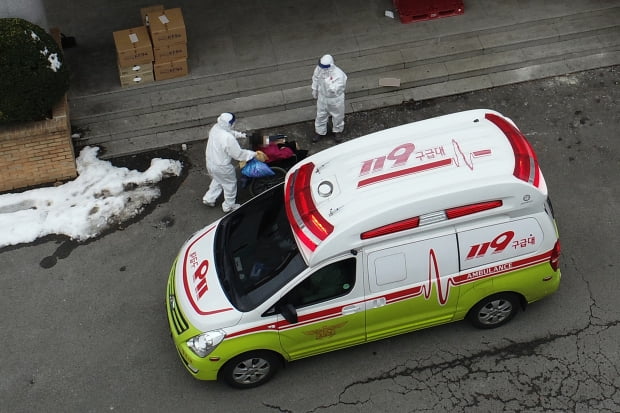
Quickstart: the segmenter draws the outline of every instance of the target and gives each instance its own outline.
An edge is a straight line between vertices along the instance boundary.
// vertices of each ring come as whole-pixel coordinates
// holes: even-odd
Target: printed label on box
[[[148,13],[150,25],[149,28],[153,45],[161,47],[168,44],[185,42],[187,41],[185,25],[183,19],[182,13],[180,8],[174,8],[156,12]]]
[[[181,76],[187,75],[188,71],[187,59],[180,59],[174,61],[162,63],[157,63],[154,65],[155,79],[158,80],[163,80]]]
[[[138,34],[132,33],[128,35],[131,43],[135,43],[139,42]]]

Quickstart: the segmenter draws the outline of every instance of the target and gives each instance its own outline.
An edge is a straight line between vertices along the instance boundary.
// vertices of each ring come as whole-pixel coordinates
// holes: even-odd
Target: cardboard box
[[[130,87],[142,84],[150,83],[154,82],[154,78],[153,71],[148,72],[144,72],[140,74],[135,74],[121,75],[120,77],[121,87]]]
[[[152,75],[153,71],[153,66],[152,62],[140,64],[129,66],[121,66],[120,62],[117,62],[119,73],[120,76],[133,75],[139,75],[150,72]]]
[[[144,7],[140,9],[140,13],[144,26],[149,26],[149,24],[148,13],[155,12],[159,13],[164,11],[164,6],[162,5],[152,5],[154,6],[150,6]]]
[[[187,47],[187,43],[172,43],[174,44],[165,45],[154,47],[154,58],[157,63],[170,61],[177,60],[188,57]]]
[[[122,67],[128,67],[137,64],[153,62],[153,50],[151,40],[145,27],[141,26],[135,28],[118,31],[113,32],[114,39],[117,51],[118,61]]]
[[[188,73],[188,67],[187,58],[182,58],[184,59],[179,59],[168,62],[155,62],[153,68],[154,66],[154,74],[157,81],[169,79],[186,76]]]
[[[185,26],[181,10],[180,8],[166,9],[162,12],[151,12],[147,14],[149,21],[149,30],[151,37],[154,46],[159,47],[176,43],[186,43],[187,39]]]

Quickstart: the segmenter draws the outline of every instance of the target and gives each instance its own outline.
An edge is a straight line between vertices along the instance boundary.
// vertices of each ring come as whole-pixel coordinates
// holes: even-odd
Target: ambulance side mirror
[[[282,315],[289,323],[294,324],[298,322],[298,316],[295,308],[292,304],[288,303],[278,306],[278,310]]]

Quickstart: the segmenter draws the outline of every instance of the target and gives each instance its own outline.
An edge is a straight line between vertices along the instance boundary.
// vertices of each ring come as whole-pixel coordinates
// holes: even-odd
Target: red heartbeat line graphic
[[[440,305],[443,305],[447,302],[451,283],[452,279],[447,279],[445,282],[445,287],[442,283],[439,268],[437,261],[436,255],[433,249],[429,249],[428,284],[421,287],[425,298],[428,300],[432,292],[433,277],[437,286],[437,294]]]
[[[474,169],[473,159],[478,157],[491,155],[492,153],[491,149],[487,149],[470,152],[469,159],[465,154],[461,148],[459,143],[453,139],[452,142],[455,155],[452,159],[454,163],[457,167],[460,167],[459,154],[465,164],[470,170]]]
[[[455,286],[459,284],[458,280],[454,280],[451,278],[446,278],[442,280],[440,271],[435,251],[431,248],[429,251],[428,272],[428,276],[427,280],[424,284],[415,286],[415,287],[389,294],[385,296],[388,303],[392,303],[411,298],[422,296],[427,300],[431,298],[434,282],[437,286],[437,297],[440,305],[445,305],[448,300],[450,287],[451,285]],[[467,281],[463,281],[460,283],[464,283]]]
[[[412,298],[421,295],[427,300],[431,297],[433,284],[434,282],[437,286],[437,298],[440,305],[445,305],[448,300],[451,286],[457,286],[477,281],[481,279],[495,276],[522,269],[549,261],[551,254],[551,250],[539,255],[501,264],[496,264],[479,270],[475,270],[452,277],[443,279],[442,278],[435,251],[431,248],[429,252],[428,278],[426,284],[410,290],[406,297],[393,297],[391,301],[395,302],[403,298]]]

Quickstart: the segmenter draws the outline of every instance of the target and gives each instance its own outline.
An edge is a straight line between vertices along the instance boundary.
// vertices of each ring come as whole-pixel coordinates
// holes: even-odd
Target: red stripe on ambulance
[[[357,187],[359,188],[365,186],[392,179],[425,171],[442,167],[447,166],[452,164],[452,159],[444,159],[437,161],[428,163],[421,165],[408,168],[379,175],[370,178],[364,179],[359,181]]]
[[[423,295],[427,301],[431,296],[433,283],[437,283],[437,298],[440,305],[444,305],[448,301],[450,287],[475,282],[483,278],[487,278],[549,262],[552,252],[551,250],[542,254],[511,262],[489,266],[475,271],[471,271],[445,280],[442,285],[441,276],[432,248],[429,252],[429,267],[428,280],[425,284],[383,295],[373,296],[357,303],[349,303],[321,311],[300,316],[298,324],[291,324],[284,320],[280,320],[276,323],[270,323],[228,334],[228,338],[241,336],[264,331],[285,330],[296,328],[340,317],[344,307],[354,304],[365,304],[384,296],[388,305]]]

